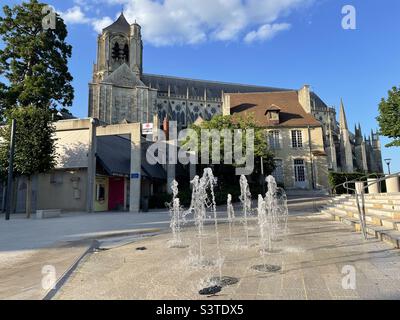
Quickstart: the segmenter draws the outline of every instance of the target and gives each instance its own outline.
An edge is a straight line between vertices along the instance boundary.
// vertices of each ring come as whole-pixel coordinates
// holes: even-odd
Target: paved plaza
[[[92,253],[84,259],[66,283],[56,295],[54,299],[249,299],[400,299],[400,251],[376,239],[366,241],[349,227],[335,221],[324,215],[310,214],[289,217],[289,235],[274,242],[274,251],[261,258],[258,246],[258,230],[255,224],[251,225],[249,246],[245,245],[243,228],[239,223],[235,226],[231,242],[227,224],[219,224],[222,255],[224,259],[221,272],[222,276],[237,278],[238,282],[229,286],[223,287],[221,292],[211,296],[200,296],[199,290],[210,284],[209,279],[219,275],[219,268],[211,264],[206,267],[196,267],[194,263],[197,250],[197,241],[196,234],[192,228],[185,229],[182,240],[189,246],[182,248],[169,248],[169,241],[172,235],[166,233],[109,250]],[[217,256],[216,239],[213,226],[208,225],[206,229],[204,248],[205,256],[213,262]],[[264,263],[278,266],[282,269],[275,273],[260,273],[251,267]],[[341,271],[355,270],[355,288],[345,288],[342,283],[347,274]]]
[[[47,265],[55,266],[57,273],[57,278],[61,277],[88,249],[92,244],[94,239],[101,239],[105,237],[113,237],[125,235],[132,235],[149,232],[158,232],[169,227],[169,216],[165,211],[146,214],[119,213],[113,212],[92,214],[76,213],[64,214],[59,218],[40,220],[34,218],[29,220],[22,215],[13,215],[11,221],[5,221],[4,216],[0,216],[0,299],[42,299],[46,293],[41,284],[43,276],[42,268]]]

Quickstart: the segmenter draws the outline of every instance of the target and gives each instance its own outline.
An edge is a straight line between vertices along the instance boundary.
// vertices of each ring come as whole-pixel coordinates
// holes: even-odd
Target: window
[[[274,160],[275,164],[275,169],[272,174],[272,175],[275,179],[277,183],[279,183],[283,184],[284,182],[283,165],[283,161],[278,159],[276,159]]]
[[[280,132],[277,130],[273,130],[275,131],[269,131],[268,134],[268,143],[270,148],[273,149],[280,149]]]
[[[295,177],[295,181],[298,182],[304,182],[306,181],[305,176],[305,169],[304,160],[300,159],[297,159],[295,160],[294,161]]]
[[[293,130],[292,133],[292,147],[295,148],[301,148],[303,147],[302,132],[303,131],[297,130]]]
[[[105,185],[103,184],[97,184],[96,187],[97,187],[96,194],[96,201],[98,201],[100,202],[105,200]]]

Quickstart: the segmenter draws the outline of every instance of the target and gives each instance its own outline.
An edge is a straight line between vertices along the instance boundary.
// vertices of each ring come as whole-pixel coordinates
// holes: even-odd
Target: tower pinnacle
[[[346,117],[343,101],[343,99],[341,99],[340,112],[340,126],[341,130],[348,130],[347,118]]]

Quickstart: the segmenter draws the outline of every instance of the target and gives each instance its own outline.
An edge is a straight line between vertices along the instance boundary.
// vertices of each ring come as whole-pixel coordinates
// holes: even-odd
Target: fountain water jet
[[[227,211],[229,226],[229,239],[231,243],[232,241],[232,227],[234,227],[235,215],[234,209],[232,203],[232,195],[230,194],[228,194],[227,199]]]
[[[276,272],[280,270],[281,266],[269,265],[265,264],[265,257],[266,253],[273,253],[273,241],[278,239],[279,231],[283,231],[286,235],[288,214],[286,193],[285,195],[284,189],[278,188],[274,177],[268,176],[266,180],[268,184],[268,192],[266,193],[265,200],[260,194],[258,198],[258,206],[257,210],[258,216],[258,223],[260,231],[260,253],[263,259],[263,264],[254,266],[252,268],[260,272]]]
[[[204,194],[203,198],[206,199],[206,207],[211,208],[213,214],[216,240],[217,244],[217,252],[218,258],[217,256],[216,264],[219,269],[220,279],[222,276],[222,267],[224,260],[221,255],[220,240],[218,226],[218,219],[217,214],[215,197],[214,188],[217,184],[217,180],[214,176],[211,168],[206,168],[201,179],[200,186],[201,186],[200,191]],[[207,193],[208,189],[210,193],[211,197],[209,200]]]
[[[199,253],[196,265],[205,266],[215,265],[219,267],[220,276],[222,272],[223,259],[221,255],[220,240],[218,226],[218,221],[215,198],[214,189],[217,183],[217,180],[214,176],[211,168],[205,168],[202,177],[197,176],[191,181],[193,188],[191,205],[189,211],[193,211],[195,223],[198,233],[198,241]],[[204,226],[207,216],[206,214],[208,209],[211,209],[214,221],[215,233],[217,245],[217,252],[218,256],[214,263],[210,263],[210,261],[204,259],[203,246]]]
[[[196,175],[191,182],[192,186],[192,198],[190,207],[188,212],[193,211],[194,215],[195,226],[197,227],[198,248],[199,248],[198,258],[199,262],[203,262],[203,251],[202,242],[204,231],[204,222],[206,218],[206,210],[205,205],[201,198],[200,189],[200,178]]]
[[[184,248],[182,241],[181,234],[181,226],[186,222],[185,217],[186,216],[180,205],[180,199],[177,197],[179,192],[178,187],[178,183],[175,179],[171,184],[171,187],[173,194],[172,202],[169,205],[170,217],[171,215],[170,227],[172,231],[173,238],[170,244],[170,248]]]
[[[251,195],[247,179],[244,175],[241,175],[240,180],[240,187],[241,193],[240,198],[239,198],[242,204],[243,210],[243,222],[246,235],[246,245],[249,246],[249,234],[248,221],[248,217],[251,213]]]
[[[287,204],[287,197],[285,191],[281,188],[277,187],[276,179],[272,176],[267,176],[266,180],[268,187],[268,191],[265,198],[266,205],[271,222],[271,226],[272,240],[276,240],[280,230],[283,234],[287,234],[288,209]]]

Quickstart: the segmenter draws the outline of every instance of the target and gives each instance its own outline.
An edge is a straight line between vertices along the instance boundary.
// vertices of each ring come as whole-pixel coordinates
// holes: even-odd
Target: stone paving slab
[[[224,261],[221,272],[223,276],[237,277],[240,281],[234,285],[223,288],[219,294],[208,297],[199,295],[198,291],[207,285],[207,280],[219,274],[219,270],[216,266],[194,267],[192,263],[198,251],[198,238],[194,229],[184,229],[182,236],[188,247],[179,249],[169,247],[170,234],[164,234],[122,247],[93,254],[80,264],[75,272],[55,297],[55,299],[205,299],[213,300],[228,299],[258,300],[291,299],[309,300],[332,299],[346,300],[371,299],[400,299],[400,282],[399,278],[400,252],[386,244],[375,239],[365,241],[360,234],[324,215],[290,216],[288,235],[273,243],[275,252],[261,258],[258,245],[258,231],[256,227],[251,229],[249,248],[245,244],[243,227],[239,224],[234,227],[233,242],[228,241],[228,227],[225,223],[219,225],[222,254]],[[216,241],[212,226],[206,226],[207,235],[203,240],[204,256],[211,259],[217,258]],[[342,284],[344,266],[353,266],[356,272],[356,289],[343,289]],[[260,273],[250,267],[264,263],[279,265],[283,269],[276,273]],[[137,251],[136,247],[147,247],[145,251]]]

